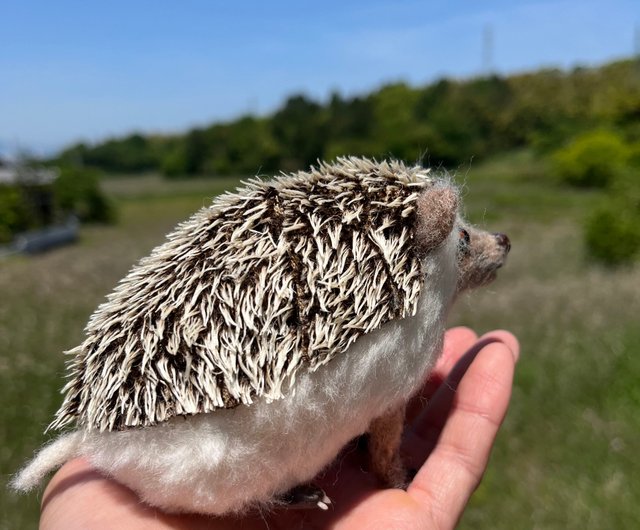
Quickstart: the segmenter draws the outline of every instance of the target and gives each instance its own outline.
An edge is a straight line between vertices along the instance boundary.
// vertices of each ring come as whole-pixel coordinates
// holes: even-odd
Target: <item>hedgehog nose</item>
[[[508,253],[509,252],[511,248],[511,244],[509,239],[507,235],[502,233],[495,233],[492,235],[494,235],[496,239],[498,244],[504,248],[506,253]]]

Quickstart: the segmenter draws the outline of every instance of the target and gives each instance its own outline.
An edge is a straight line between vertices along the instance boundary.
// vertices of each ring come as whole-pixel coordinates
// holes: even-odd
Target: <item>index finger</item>
[[[501,342],[489,342],[479,351],[461,380],[454,397],[452,407],[437,444],[406,492],[420,503],[438,528],[453,528],[458,520],[471,495],[479,483],[486,467],[496,434],[505,416],[510,396],[516,356],[507,345]],[[449,388],[443,387],[438,391],[447,392]],[[437,393],[433,401],[438,399]]]

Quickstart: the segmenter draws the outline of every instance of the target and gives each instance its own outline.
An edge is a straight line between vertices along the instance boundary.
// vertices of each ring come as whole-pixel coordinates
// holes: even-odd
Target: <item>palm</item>
[[[138,502],[133,493],[121,486],[100,476],[83,461],[73,461],[62,468],[45,491],[41,528],[65,528],[84,527],[84,522],[92,521],[92,528],[205,529],[216,528],[274,529],[281,528],[407,528],[450,528],[454,526],[484,471],[494,437],[506,411],[510,394],[514,363],[518,353],[517,341],[507,332],[493,332],[479,340],[469,329],[457,328],[446,333],[444,353],[429,381],[410,405],[403,450],[408,468],[420,469],[406,491],[398,489],[381,489],[374,476],[367,472],[367,454],[353,441],[317,480],[333,501],[329,511],[276,508],[266,513],[256,513],[242,517],[212,518],[204,516],[176,516],[163,514]],[[85,513],[82,508],[88,505],[92,508]]]

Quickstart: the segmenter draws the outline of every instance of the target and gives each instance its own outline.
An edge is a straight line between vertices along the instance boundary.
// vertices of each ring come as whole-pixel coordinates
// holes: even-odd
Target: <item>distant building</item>
[[[55,168],[36,168],[14,165],[8,165],[0,164],[0,184],[9,185],[16,185],[33,186],[48,185],[53,183],[59,175],[59,171]]]

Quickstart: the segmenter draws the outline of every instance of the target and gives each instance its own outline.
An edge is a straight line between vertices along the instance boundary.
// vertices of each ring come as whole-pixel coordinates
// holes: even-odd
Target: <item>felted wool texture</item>
[[[394,487],[405,487],[408,476],[403,464],[399,450],[404,427],[406,407],[404,403],[400,408],[393,409],[374,419],[369,428],[368,446],[371,469],[384,485]]]
[[[459,221],[458,227],[466,230],[469,236],[469,242],[463,252],[459,252],[458,275],[458,292],[489,284],[496,278],[498,269],[502,267],[510,250],[510,244],[507,237],[502,234],[489,233]]]
[[[333,460],[343,446],[354,437],[366,432],[372,420],[389,410],[402,405],[420,387],[442,349],[446,313],[456,292],[458,233],[451,233],[443,245],[424,259],[422,269],[429,281],[424,284],[414,316],[387,322],[371,333],[360,336],[347,350],[321,369],[301,372],[294,388],[281,399],[270,403],[262,399],[249,406],[242,406],[184,418],[176,417],[159,425],[108,432],[86,427],[77,432],[80,438],[73,454],[86,456],[95,467],[137,492],[144,501],[167,511],[217,514],[242,511],[251,506],[270,503],[276,495],[311,479]],[[37,458],[31,467],[40,468]]]
[[[10,485],[13,489],[27,492],[37,487],[46,474],[50,471],[62,465],[73,457],[78,456],[79,446],[82,439],[82,432],[76,430],[75,432],[67,433],[46,445],[39,450],[36,457],[30,462],[10,481]]]
[[[271,182],[251,181],[243,189],[216,199],[211,207],[203,209],[168,236],[168,241],[133,269],[89,320],[84,343],[69,352],[73,356],[64,402],[50,428],[61,428],[74,423],[105,431],[158,424],[177,416],[195,415],[252,403],[259,397],[269,401],[284,397],[301,372],[314,371],[345,352],[356,339],[389,321],[414,315],[424,279],[414,227],[418,194],[434,183],[425,168],[409,168],[398,162],[378,163],[363,159],[348,158],[331,165],[323,164],[309,173],[282,176]]]
[[[457,219],[456,215],[450,213],[458,211],[458,192],[445,180],[440,180],[429,190],[420,194],[417,201],[416,224],[413,237],[419,242],[419,248],[427,252],[443,241],[452,230]]]
[[[504,262],[509,249],[508,238],[486,233],[468,226],[450,210],[458,204],[455,190],[421,172],[417,180],[423,180],[415,209],[416,219],[407,218],[408,226],[414,226],[413,241],[419,260],[421,286],[413,313],[403,318],[396,317],[368,333],[361,333],[346,350],[315,370],[302,363],[294,384],[283,383],[283,398],[272,402],[267,395],[255,396],[254,403],[193,415],[173,416],[162,422],[142,427],[102,430],[78,416],[70,419],[78,424],[77,430],[64,435],[41,451],[12,482],[13,487],[24,490],[32,488],[52,469],[75,456],[85,456],[97,468],[132,488],[147,502],[166,510],[220,514],[272,502],[275,496],[309,480],[331,461],[350,439],[368,430],[372,420],[402,406],[421,384],[441,350],[446,311],[458,291],[487,283]],[[444,242],[433,236],[441,224],[454,227]],[[144,267],[154,256],[136,268],[144,278]],[[186,373],[193,373],[192,363],[182,365]],[[384,236],[396,234],[394,230],[386,231],[382,230]],[[365,161],[351,161],[356,165],[373,163]],[[465,228],[471,238],[462,237]],[[178,261],[189,260],[182,254]]]

